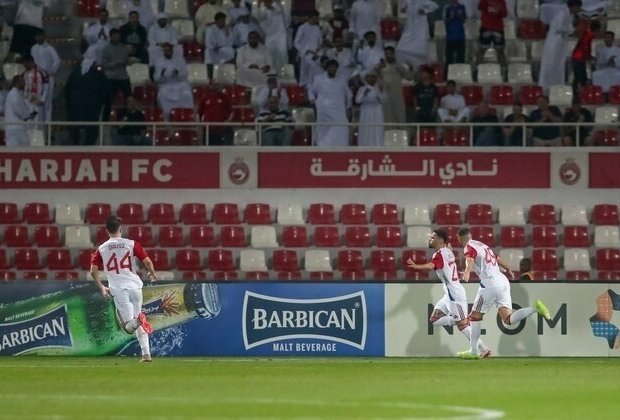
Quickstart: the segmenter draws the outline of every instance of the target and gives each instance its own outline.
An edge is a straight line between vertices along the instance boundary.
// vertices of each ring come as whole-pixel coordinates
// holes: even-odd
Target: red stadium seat
[[[372,275],[372,280],[378,282],[388,282],[397,280],[397,275],[396,271],[374,271]]]
[[[361,281],[369,279],[365,270],[360,270],[358,271],[341,271],[340,276],[341,280],[344,281],[349,281],[354,282]]]
[[[515,102],[514,97],[513,87],[510,85],[497,85],[490,87],[489,100],[490,104],[495,105],[511,105]]]
[[[599,271],[597,274],[597,279],[601,281],[620,281],[620,271]]]
[[[293,250],[276,250],[273,252],[272,261],[273,268],[275,271],[292,272],[299,271],[300,269],[297,254],[297,252]]]
[[[599,146],[618,146],[620,142],[620,133],[616,130],[598,130],[595,133],[594,145]]]
[[[118,206],[117,214],[122,220],[123,224],[141,224],[145,223],[144,213],[144,209],[142,204],[138,203],[123,203]]]
[[[421,128],[418,132],[418,146],[439,146],[439,136],[438,132],[434,129],[428,128]]]
[[[303,129],[294,129],[292,136],[292,141],[291,146],[312,146],[312,136],[309,130]]]
[[[579,88],[579,97],[583,105],[602,105],[606,102],[602,88],[600,86],[592,85],[586,85]]]
[[[557,234],[555,226],[534,226],[532,233],[532,243],[533,247],[556,247],[558,244],[557,238]]]
[[[18,211],[18,206],[14,203],[0,203],[0,224],[12,224],[21,222]]]
[[[549,281],[553,281],[558,280],[559,275],[557,271],[549,270],[545,271],[536,271],[534,274],[534,278],[537,280]]]
[[[307,102],[307,97],[305,88],[301,86],[293,85],[289,85],[285,87],[289,101],[289,105],[293,107],[302,107],[306,105],[308,101]]]
[[[0,282],[5,282],[12,281],[16,280],[17,277],[15,272],[9,271],[0,271]]]
[[[30,241],[27,227],[19,225],[8,225],[4,227],[4,241],[7,247],[26,247],[31,245]]]
[[[205,272],[201,271],[186,271],[181,274],[182,281],[202,281],[207,280],[207,276]]]
[[[566,272],[566,279],[570,281],[586,281],[590,280],[590,272],[586,271],[570,271]]]
[[[352,250],[348,249],[346,250],[342,250],[338,252],[337,265],[338,263],[338,270],[343,271],[364,271],[364,264],[363,257],[361,251],[357,250]]]
[[[222,100],[223,102],[223,97],[220,97],[221,94],[212,86],[205,86],[201,85],[197,86],[192,86],[192,95],[195,103],[200,104],[203,108],[205,103],[211,103],[216,104]],[[206,122],[207,120],[202,119]]]
[[[343,204],[341,211],[341,215],[342,223],[346,225],[352,225],[367,224],[367,216],[365,204],[351,203],[349,204]]]
[[[594,206],[592,216],[592,220],[593,224],[598,225],[616,225],[619,223],[618,216],[618,206],[614,204],[599,204]]]
[[[41,247],[58,247],[62,246],[60,239],[60,233],[58,227],[54,225],[42,225],[40,226],[36,226],[34,231],[35,245]]]
[[[193,108],[174,108],[170,110],[169,122],[192,122],[196,121],[196,116]]]
[[[398,208],[396,204],[386,203],[380,203],[373,206],[371,214],[371,219],[372,223],[380,225],[395,225],[400,223],[398,212]]]
[[[494,232],[492,226],[472,226],[470,229],[472,237],[475,240],[481,241],[491,247],[495,246]]]
[[[37,249],[27,248],[20,248],[14,250],[14,264],[17,269],[22,270],[36,270],[42,268]]]
[[[526,246],[526,240],[525,229],[520,226],[504,226],[501,230],[501,246],[508,248],[522,248]]]
[[[596,266],[597,270],[606,271],[620,271],[620,249],[598,249],[596,252]]]
[[[310,205],[308,212],[308,220],[310,224],[319,225],[331,224],[335,224],[336,222],[334,207],[332,204],[324,203],[316,203]]]
[[[109,236],[104,225],[97,227],[95,242],[96,245],[99,245],[103,243],[109,239]]]
[[[80,280],[80,275],[78,272],[74,271],[58,271],[54,273],[54,280],[61,281],[76,281]]]
[[[577,247],[586,248],[590,246],[588,230],[587,226],[564,226],[564,247]]]
[[[213,250],[210,250],[208,254],[208,268],[212,271],[229,272],[233,272],[235,269],[232,252],[230,250],[217,249]]]
[[[558,269],[558,261],[556,249],[550,249],[545,248],[541,249],[534,249],[532,253],[532,268],[536,271],[553,271]]]
[[[169,271],[172,267],[170,263],[168,254],[167,250],[163,249],[147,249],[146,252],[152,261],[154,266],[157,271]]]
[[[200,225],[208,223],[207,213],[207,209],[205,204],[199,203],[186,203],[182,205],[180,212],[180,221],[185,224],[195,224]]]
[[[72,261],[70,249],[48,249],[46,257],[47,265],[50,270],[73,270],[75,267]]]
[[[233,108],[233,117],[231,121],[241,123],[254,123],[255,117],[255,112],[253,108]]]
[[[148,219],[150,223],[158,225],[171,224],[175,224],[176,222],[174,211],[174,206],[169,203],[154,203],[149,206],[148,213]]]
[[[99,0],[77,0],[77,16],[83,18],[88,18],[97,17],[99,13]]]
[[[314,281],[318,281],[333,280],[334,276],[333,272],[310,272],[310,280]]]
[[[302,280],[302,275],[300,271],[295,271],[291,272],[287,271],[279,271],[278,273],[277,271],[276,279],[280,281],[292,281],[296,280],[297,281]]]
[[[367,226],[348,226],[345,230],[345,246],[350,247],[371,247],[371,237],[369,229]]]
[[[162,122],[164,121],[164,117],[163,110],[160,108],[152,108],[150,107],[143,110],[146,122]]]
[[[444,229],[448,234],[448,241],[450,245],[454,248],[458,248],[462,247],[458,240],[458,230],[461,228],[458,226],[443,226],[442,229]],[[456,251],[454,251],[455,253],[456,255]]]
[[[405,101],[405,105],[409,107],[413,107],[414,105],[414,96],[413,85],[404,85],[406,86],[402,86],[402,90],[404,99]]]
[[[484,94],[482,86],[478,85],[463,85],[460,90],[461,94],[464,98],[467,106],[476,106],[480,104],[484,99]]]
[[[10,267],[8,259],[6,255],[6,250],[1,248],[0,249],[0,270],[6,270]]]
[[[425,281],[429,280],[429,273],[427,270],[421,271],[423,270],[417,270],[415,271],[406,271],[405,274],[405,279],[408,281]]]
[[[87,223],[92,224],[101,224],[105,223],[106,219],[112,214],[111,205],[106,203],[91,203],[87,205],[85,213],[85,218]]]
[[[535,19],[521,19],[519,25],[519,37],[526,39],[544,39],[546,35],[544,24],[541,20]]]
[[[420,264],[428,262],[429,260],[427,256],[427,252],[423,250],[404,250],[402,254],[402,265],[403,269],[407,272],[417,271],[426,272],[425,270],[416,270],[412,269],[407,266],[407,260],[412,259],[416,264]]]
[[[129,226],[127,229],[127,238],[138,242],[141,246],[146,247],[153,247],[154,245],[152,230],[151,226],[138,225],[136,226]]]
[[[426,64],[428,68],[429,66],[432,71],[432,82],[436,84],[443,84],[444,80],[443,67],[443,65],[438,63],[434,63],[430,64]]]
[[[250,203],[246,205],[244,212],[244,220],[246,224],[253,225],[260,225],[271,224],[273,223],[271,217],[269,204],[261,203]]]
[[[395,19],[383,19],[380,24],[381,31],[381,35],[382,39],[390,41],[399,41],[401,33],[399,21]]]
[[[240,224],[239,213],[238,208],[236,204],[232,203],[216,203],[213,208],[213,221],[217,224]]]
[[[377,228],[376,239],[376,243],[378,247],[387,247],[389,248],[394,247],[394,248],[403,246],[403,239],[401,230],[399,226],[381,226]]]
[[[157,87],[154,85],[148,84],[150,85],[136,86],[133,89],[133,95],[138,102],[149,107],[155,106],[156,102],[157,94]]]
[[[241,106],[250,105],[250,98],[248,94],[248,90],[245,86],[235,85],[231,85],[223,88],[222,93],[229,99],[230,103],[234,106]]]
[[[615,85],[610,87],[608,95],[609,97],[609,103],[615,105],[620,105],[620,85]]]
[[[334,226],[316,226],[314,232],[314,236],[313,240],[316,247],[336,247],[340,246],[340,236],[338,231],[338,227]]]
[[[178,270],[183,271],[199,271],[202,269],[200,255],[199,251],[194,249],[180,249],[176,251],[175,256],[176,266]]]
[[[182,43],[184,59],[188,62],[200,62],[200,63],[204,62],[204,48],[202,44],[196,41],[189,41]]]
[[[214,280],[218,281],[222,281],[239,280],[239,276],[237,272],[233,270],[229,271],[222,271],[214,272],[213,275]]]
[[[223,247],[246,247],[246,242],[245,231],[243,226],[222,226],[220,233],[220,242]]]
[[[49,277],[47,273],[43,271],[26,271],[21,274],[21,277],[23,280],[32,281],[48,280],[48,276]]]
[[[529,219],[531,224],[536,225],[552,225],[556,224],[556,214],[555,209],[553,205],[541,204],[536,205],[532,205],[530,209],[530,215]]]
[[[466,216],[466,223],[476,225],[493,225],[493,216],[492,207],[487,204],[471,204],[467,207]]]
[[[396,272],[396,258],[393,250],[372,250],[370,257],[370,267],[373,271],[378,272]]]
[[[542,87],[535,85],[520,86],[520,92],[519,96],[520,102],[524,105],[536,105],[538,97],[544,94],[543,93]]]
[[[245,272],[245,277],[244,275],[245,280],[254,281],[262,281],[270,279],[271,276],[269,272],[263,271],[252,271],[250,272]]]
[[[29,224],[45,224],[53,222],[53,218],[50,217],[50,211],[49,207],[47,203],[27,203],[24,208],[24,221]]]
[[[183,247],[184,245],[183,228],[179,226],[161,226],[159,229],[159,246],[164,247]]]
[[[462,223],[462,220],[460,206],[457,204],[437,204],[435,211],[435,223],[442,225],[457,225]]]
[[[444,146],[450,146],[465,147],[470,146],[470,138],[468,130],[460,129],[446,129],[444,133]]]
[[[216,242],[213,227],[209,226],[190,226],[190,246],[195,247],[216,247]]]
[[[79,251],[78,256],[78,264],[80,269],[82,270],[89,271],[91,266],[91,260],[92,254],[96,251],[93,249],[84,249]],[[103,267],[99,267],[100,270],[103,270]]]
[[[307,234],[305,226],[284,226],[282,229],[282,242],[283,246],[290,248],[303,247],[307,247],[308,243]]]
[[[200,144],[198,133],[192,129],[186,129],[182,130],[178,130],[174,131],[167,144],[156,144],[162,146],[196,146]]]

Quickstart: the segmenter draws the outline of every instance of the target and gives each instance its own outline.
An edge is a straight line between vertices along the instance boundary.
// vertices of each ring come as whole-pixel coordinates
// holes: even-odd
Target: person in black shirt
[[[120,27],[121,42],[130,46],[130,57],[133,57],[146,65],[148,62],[148,54],[146,46],[147,42],[147,32],[145,27],[140,24],[139,19],[139,15],[137,11],[133,11],[129,13],[129,21]]]
[[[520,260],[519,268],[520,274],[519,280],[534,280],[534,274],[532,270],[532,266],[531,261],[529,258],[524,258]]]
[[[533,129],[533,145],[538,147],[543,146],[561,146],[563,142],[559,125],[558,127],[550,124],[554,122],[562,122],[562,115],[559,109],[555,106],[549,106],[549,99],[545,96],[539,96],[537,100],[538,108],[531,112],[530,117],[530,122],[541,123],[548,123],[548,125],[535,127]]]
[[[572,108],[567,109],[564,115],[564,122],[576,123],[577,122],[593,122],[594,120],[593,114],[587,109],[582,107],[579,99],[574,98]],[[593,139],[591,135],[592,127],[582,127],[579,128],[579,146],[589,146],[593,145]],[[576,145],[577,127],[565,127],[566,130],[565,135],[565,142],[572,146]]]
[[[503,128],[504,140],[504,146],[520,146],[524,145],[523,128],[515,125],[511,125]],[[513,113],[507,116],[504,121],[508,123],[521,123],[528,122],[529,118],[523,113],[523,107],[521,103],[513,103]]]
[[[137,125],[121,125],[118,130],[117,136],[113,140],[114,145],[149,145],[149,141],[144,135],[146,127]],[[145,115],[136,106],[136,99],[132,96],[128,96],[126,99],[126,107],[118,110],[117,113],[117,121],[122,122],[145,122]]]
[[[498,146],[501,135],[501,128],[497,126],[490,126],[486,127],[482,126],[478,126],[474,128],[474,146]],[[482,102],[474,112],[474,116],[470,121],[474,123],[486,123],[484,122],[498,123],[499,121],[498,117],[488,105],[486,102]]]
[[[419,81],[413,89],[415,114],[417,122],[428,123],[435,122],[439,101],[438,89],[432,81],[432,69],[427,66],[423,66],[420,71]]]

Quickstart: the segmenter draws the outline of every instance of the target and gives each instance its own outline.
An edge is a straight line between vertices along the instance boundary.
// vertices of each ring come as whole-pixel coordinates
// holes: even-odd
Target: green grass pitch
[[[620,419],[620,359],[571,359],[523,358],[468,361],[453,359],[363,359],[341,358],[322,359],[186,358],[160,358],[149,364],[140,364],[134,358],[2,357],[0,361],[0,418],[34,418],[51,419],[74,418],[354,418],[474,419],[481,418],[532,419]]]

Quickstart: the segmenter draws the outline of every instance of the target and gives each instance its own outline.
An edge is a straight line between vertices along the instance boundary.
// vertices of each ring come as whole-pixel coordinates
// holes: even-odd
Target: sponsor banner
[[[585,153],[572,151],[560,151],[551,153],[551,188],[588,188],[589,168],[587,156]]]
[[[620,188],[620,171],[617,163],[620,161],[620,153],[589,153],[589,188]]]
[[[535,314],[516,325],[504,326],[493,308],[485,317],[482,326],[483,330],[481,338],[494,354],[500,356],[620,356],[620,287],[616,284],[544,284],[512,283],[511,289],[513,308],[529,306],[536,299],[542,299],[550,309],[552,319],[548,321]],[[428,320],[435,304],[444,294],[440,284],[411,285],[403,284],[386,285],[386,356],[454,356],[456,352],[468,348],[468,340],[454,327],[433,327]],[[468,302],[473,302],[478,286],[466,283]]]
[[[143,309],[156,332],[150,337],[152,354],[159,356],[282,356],[298,355],[319,356],[384,356],[384,284],[315,284],[310,288],[303,284],[264,283],[260,284],[238,283],[231,284],[185,283],[155,284],[145,287]],[[124,332],[117,326],[113,302],[102,298],[96,286],[87,283],[75,287],[44,282],[33,286],[24,283],[0,285],[0,355],[33,354],[64,355],[138,355],[141,351],[134,337]]]
[[[478,152],[456,153],[440,153],[396,152],[387,150],[380,152],[258,152],[259,188],[425,188],[549,188],[551,183],[549,175],[550,161],[550,153],[490,153]]]
[[[131,153],[89,150],[85,152],[39,153],[0,153],[0,189],[88,189],[99,188],[103,189],[188,188],[219,188],[219,153],[193,153],[151,152]]]
[[[228,148],[220,153],[220,188],[236,188],[253,189],[257,188],[257,154],[253,151],[248,151],[243,148]]]

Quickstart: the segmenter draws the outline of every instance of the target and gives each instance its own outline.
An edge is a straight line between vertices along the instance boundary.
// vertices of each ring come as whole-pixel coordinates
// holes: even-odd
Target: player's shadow
[[[537,356],[541,355],[541,351],[540,338],[537,333],[537,328],[538,316],[535,314],[527,318],[525,327],[519,333],[512,335],[501,333],[498,345],[498,355],[503,356]],[[533,303],[530,299],[525,287],[520,283],[511,283],[511,293],[513,304],[517,303],[521,307],[529,306]],[[497,326],[487,325],[487,328],[498,328]],[[501,322],[498,315],[495,321]],[[516,326],[509,328],[511,329],[516,328]]]

